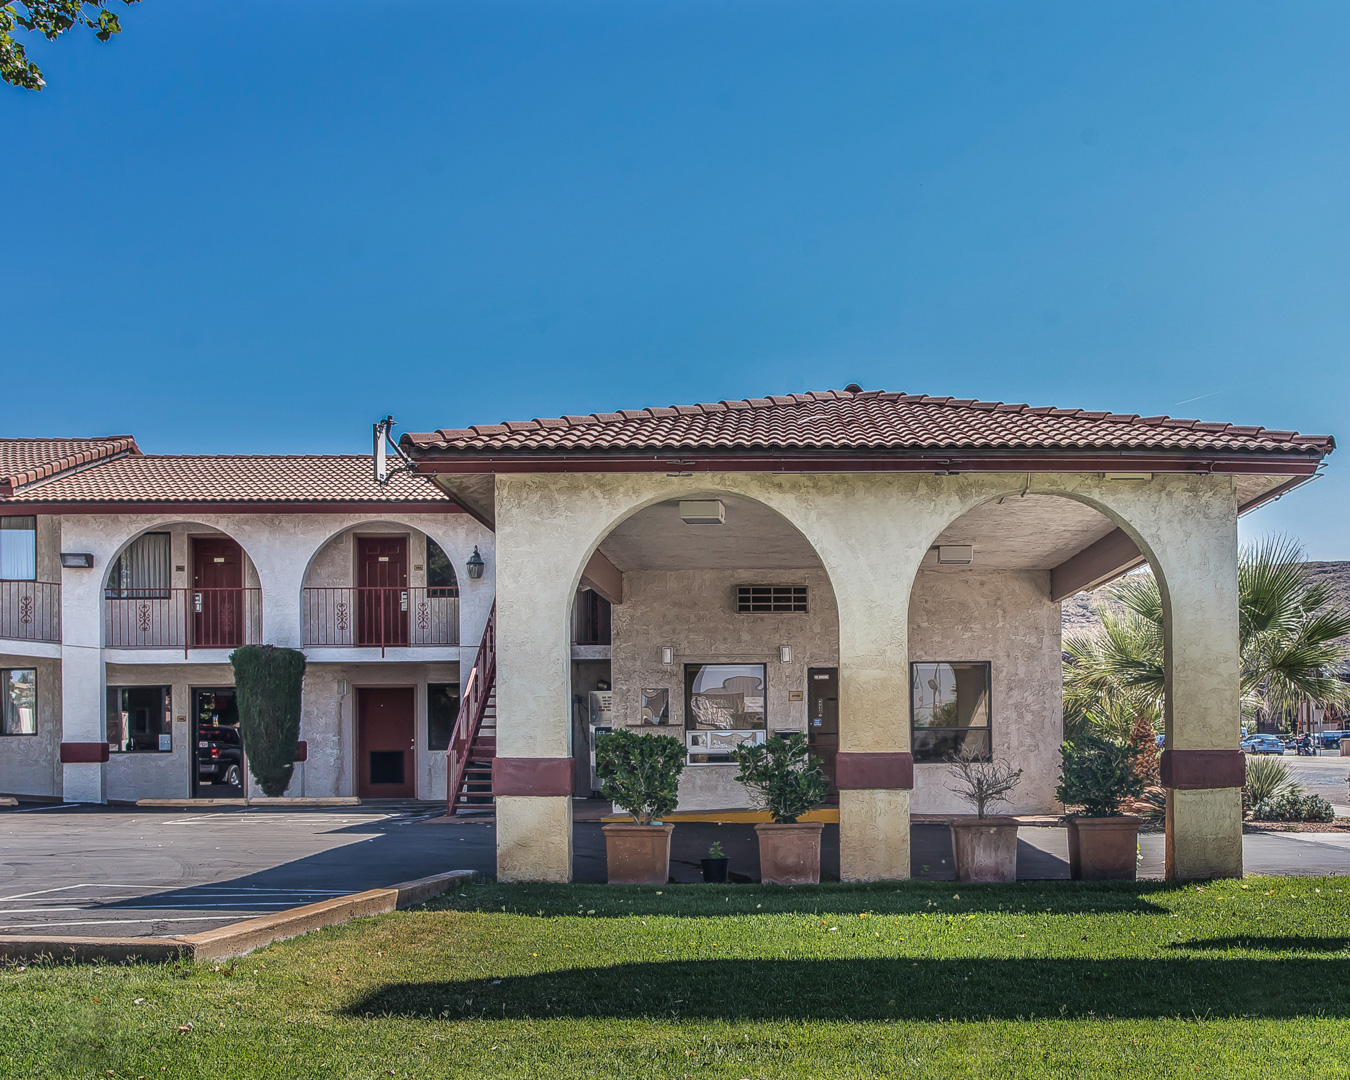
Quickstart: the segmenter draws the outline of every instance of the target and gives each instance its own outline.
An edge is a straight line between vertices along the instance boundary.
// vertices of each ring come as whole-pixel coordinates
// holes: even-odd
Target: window
[[[459,696],[459,687],[455,684],[428,684],[427,721],[427,743],[429,751],[444,751],[448,749],[460,707]]]
[[[767,725],[766,702],[766,666],[762,664],[690,664],[685,667],[685,712],[686,744],[691,764],[730,763],[730,749],[744,742],[761,742]]]
[[[36,518],[31,516],[0,517],[0,580],[36,580]]]
[[[804,585],[739,585],[737,589],[737,613],[808,613],[808,587]]]
[[[0,735],[36,735],[36,669],[0,669]]]
[[[945,761],[968,746],[985,760],[990,759],[990,664],[985,662],[911,663],[911,688],[912,752],[915,761]]]
[[[107,691],[107,738],[111,752],[168,752],[172,751],[171,694],[169,686],[153,687],[109,687]]]
[[[171,578],[170,533],[145,533],[129,544],[115,562],[110,572],[107,593],[108,597],[139,599],[167,599],[170,595]]]
[[[435,541],[428,537],[426,542],[427,550],[427,585],[430,597],[451,598],[458,597],[459,593],[457,581],[453,566],[443,550]]]

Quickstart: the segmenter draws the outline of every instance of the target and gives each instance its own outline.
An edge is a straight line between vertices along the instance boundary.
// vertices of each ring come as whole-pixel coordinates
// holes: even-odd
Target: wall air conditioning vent
[[[808,613],[808,585],[741,585],[737,587],[736,613]]]

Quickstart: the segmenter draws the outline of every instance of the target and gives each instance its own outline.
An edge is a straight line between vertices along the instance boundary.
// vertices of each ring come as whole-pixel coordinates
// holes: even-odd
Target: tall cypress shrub
[[[265,645],[240,647],[231,653],[230,659],[234,672],[236,698],[244,747],[250,772],[265,795],[275,797],[284,793],[291,779],[298,742],[303,682],[306,660],[301,651]]]

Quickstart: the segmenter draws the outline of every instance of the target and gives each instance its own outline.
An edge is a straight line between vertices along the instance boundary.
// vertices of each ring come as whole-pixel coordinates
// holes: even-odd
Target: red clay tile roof
[[[183,503],[372,502],[445,504],[452,500],[428,478],[403,472],[392,477],[385,488],[374,482],[371,456],[308,456],[146,455],[116,459],[27,488],[6,503]]]
[[[403,447],[430,456],[460,456],[567,453],[739,451],[1074,450],[1127,450],[1325,454],[1335,448],[1333,438],[1160,416],[1153,417],[878,391],[844,390],[513,422],[402,436]]]
[[[110,436],[104,437],[61,438],[0,438],[0,496],[5,496],[46,478],[119,455],[140,453],[132,436]]]

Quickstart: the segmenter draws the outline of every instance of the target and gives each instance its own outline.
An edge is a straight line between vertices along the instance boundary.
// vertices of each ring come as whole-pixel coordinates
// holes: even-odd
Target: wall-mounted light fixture
[[[346,696],[348,692],[348,684],[346,680],[339,680],[337,684],[337,691],[339,696]]]
[[[1102,474],[1104,479],[1110,481],[1150,481],[1154,478],[1152,473],[1107,472]]]
[[[92,553],[74,552],[62,552],[60,556],[61,566],[65,568],[93,568],[94,560]]]
[[[673,662],[673,648],[669,646],[664,646],[659,649],[660,661],[663,665],[671,665]]]
[[[725,507],[721,500],[681,500],[679,504],[679,513],[684,522],[690,524],[722,524],[725,520]]]
[[[973,545],[939,545],[938,550],[938,563],[943,564],[966,565],[973,563]]]
[[[792,650],[790,645],[783,645],[779,647],[779,658],[781,663],[788,664],[792,662]]]
[[[473,552],[466,562],[466,567],[469,578],[475,580],[481,579],[483,575],[485,563],[479,552],[478,547],[475,545]]]

